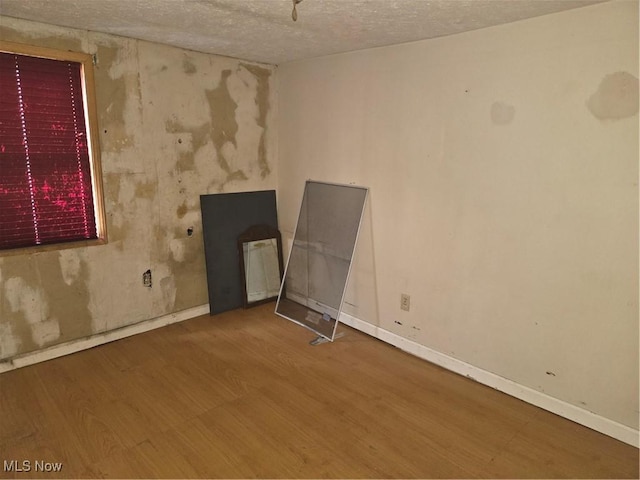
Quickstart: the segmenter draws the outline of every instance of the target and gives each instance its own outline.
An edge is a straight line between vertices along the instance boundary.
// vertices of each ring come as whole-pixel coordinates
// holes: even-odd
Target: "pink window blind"
[[[75,62],[62,61],[0,52],[0,250],[97,238],[97,232],[92,189],[91,172],[82,85],[82,64]]]

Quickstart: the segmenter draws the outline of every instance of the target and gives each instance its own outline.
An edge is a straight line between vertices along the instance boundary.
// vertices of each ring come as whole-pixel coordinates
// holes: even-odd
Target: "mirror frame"
[[[278,298],[278,294],[253,302],[249,302],[247,292],[245,267],[244,250],[244,243],[263,240],[276,239],[277,245],[277,252],[280,283],[281,285],[284,274],[284,269],[281,234],[279,230],[269,225],[263,224],[261,225],[253,225],[240,234],[237,239],[238,253],[240,272],[240,278],[243,306],[245,309],[273,301]]]

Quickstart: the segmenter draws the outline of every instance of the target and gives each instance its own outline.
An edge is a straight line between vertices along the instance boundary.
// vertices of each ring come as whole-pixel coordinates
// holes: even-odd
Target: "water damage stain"
[[[270,108],[269,95],[269,79],[271,74],[270,70],[258,66],[243,63],[241,66],[251,73],[257,79],[256,103],[258,107],[258,117],[256,122],[258,126],[262,128],[262,132],[258,147],[258,164],[260,169],[261,175],[263,179],[270,174],[270,168],[267,161],[266,139],[267,125],[267,116]]]
[[[238,104],[233,100],[228,87],[228,80],[231,74],[231,70],[223,70],[219,85],[214,89],[205,91],[210,108],[211,126],[211,137],[216,150],[220,167],[227,173],[231,173],[231,169],[224,155],[223,150],[225,143],[230,142],[237,147],[236,136],[239,127],[236,118],[236,112]]]
[[[638,78],[628,72],[620,72],[609,74],[604,77],[595,93],[587,100],[586,105],[593,116],[602,121],[612,121],[619,120],[637,115],[639,107],[638,103],[639,97],[639,82]]]
[[[42,36],[38,34],[31,34],[5,26],[0,26],[0,38],[4,41],[8,41],[62,50],[66,50],[79,52],[83,51],[82,46],[82,40],[69,36],[61,35],[51,36]]]
[[[172,230],[156,226],[154,236],[157,240],[158,245],[164,245],[161,249],[154,252],[154,262],[165,266],[171,274],[160,279],[159,282],[165,298],[174,298],[171,306],[170,311],[176,311],[205,303],[208,297],[202,232],[198,229],[192,230],[191,235],[182,228],[176,227]],[[179,257],[171,253],[171,243],[179,243]]]
[[[21,256],[4,258],[2,263],[3,285],[3,294],[0,298],[4,298],[0,310],[2,314],[2,323],[8,323],[20,341],[18,355],[44,347],[82,337],[92,334],[92,316],[89,309],[90,295],[88,287],[89,269],[86,260],[78,253],[45,252],[25,258]],[[20,296],[12,300],[4,290],[11,284],[21,285],[20,291],[12,293]],[[63,271],[63,265],[68,265],[70,255],[73,261],[73,272]],[[36,310],[30,307],[29,302],[37,300]],[[47,282],[42,282],[42,278],[46,278]]]
[[[183,67],[183,72],[189,75],[194,75],[197,71],[197,69],[195,65],[188,56],[185,56],[183,60],[182,69]]]
[[[123,148],[132,146],[134,142],[133,136],[128,134],[125,130],[125,114],[126,102],[132,92],[132,86],[136,86],[140,99],[140,87],[138,78],[130,78],[126,75],[121,75],[115,78],[111,77],[110,70],[117,61],[120,48],[99,45],[97,51],[97,64],[95,69],[97,93],[97,109],[99,113],[99,124],[105,127],[102,145],[102,150],[106,152],[121,152]]]
[[[184,217],[188,211],[188,209],[185,201],[177,208],[176,213],[177,217],[180,219]]]

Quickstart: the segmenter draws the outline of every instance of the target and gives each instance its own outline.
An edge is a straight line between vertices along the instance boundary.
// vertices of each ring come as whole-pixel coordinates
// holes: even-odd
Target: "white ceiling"
[[[119,35],[182,47],[187,49],[271,64],[280,64],[301,59],[449,35],[598,3],[605,0],[304,0],[297,5],[298,21],[292,21],[293,0],[0,0],[0,15],[14,17],[51,24]]]

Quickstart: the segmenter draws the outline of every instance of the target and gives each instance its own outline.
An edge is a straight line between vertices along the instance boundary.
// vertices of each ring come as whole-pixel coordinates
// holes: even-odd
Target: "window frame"
[[[98,120],[97,116],[94,69],[94,56],[83,52],[69,51],[4,41],[0,40],[0,52],[64,61],[76,62],[81,65],[81,74],[84,115],[88,140],[87,145],[89,159],[97,238],[93,239],[14,248],[10,249],[0,249],[0,257],[21,254],[103,245],[108,242],[106,217],[100,153]]]

